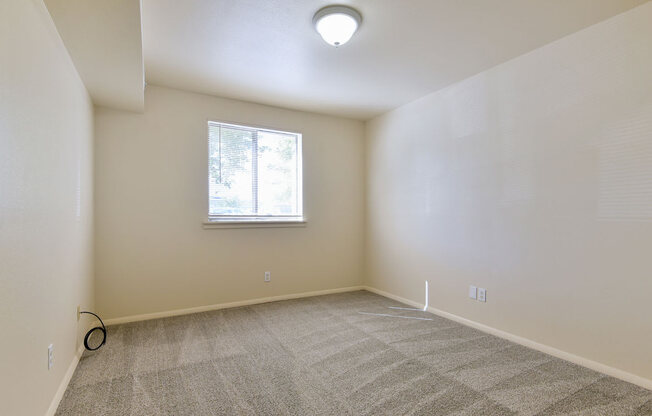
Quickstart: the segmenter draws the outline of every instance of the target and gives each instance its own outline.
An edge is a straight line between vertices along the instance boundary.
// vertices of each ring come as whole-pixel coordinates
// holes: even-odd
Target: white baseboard
[[[84,351],[84,346],[80,345],[77,350],[63,378],[60,383],[56,393],[52,400],[50,405],[45,415],[46,416],[54,416],[73,375],[81,357]]]
[[[366,290],[388,298],[392,299],[401,303],[406,304],[415,308],[423,310],[424,308],[424,304],[407,299],[381,290],[370,286],[364,286],[364,290]]]
[[[308,297],[355,291],[366,289],[362,286],[354,286],[349,287],[324,290],[282,295],[225,303],[209,305],[145,314],[114,318],[103,320],[106,326],[132,322],[148,320],[183,315],[209,311],[237,307],[286,300]]]
[[[652,380],[582,357],[541,343],[476,322],[429,306],[426,310],[431,313],[490,334],[536,350],[590,369],[622,380],[642,387],[647,389],[652,390]],[[364,289],[380,295],[417,308],[423,309],[424,305],[396,295],[368,286],[364,286]]]

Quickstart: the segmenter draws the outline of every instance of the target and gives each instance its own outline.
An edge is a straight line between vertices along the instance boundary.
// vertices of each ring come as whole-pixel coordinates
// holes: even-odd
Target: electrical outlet
[[[271,280],[271,272],[267,271],[266,271],[264,275],[264,281],[266,282],[270,282]]]
[[[79,304],[77,307],[77,321],[81,320],[80,319],[81,313],[81,308]]]
[[[477,287],[475,286],[470,286],[469,289],[469,297],[472,299],[477,299]]]
[[[478,288],[478,301],[485,302],[486,302],[486,289],[482,288]]]
[[[48,370],[49,370],[53,367],[54,363],[54,351],[53,344],[50,344],[48,347]]]

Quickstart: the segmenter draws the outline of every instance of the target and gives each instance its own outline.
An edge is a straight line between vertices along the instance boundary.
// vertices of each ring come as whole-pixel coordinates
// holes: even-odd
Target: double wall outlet
[[[270,271],[266,271],[264,274],[264,281],[266,282],[270,282],[271,280],[271,273]]]
[[[470,286],[469,289],[469,297],[472,299],[476,299],[481,302],[486,302],[486,289],[482,288],[479,288],[475,286]]]

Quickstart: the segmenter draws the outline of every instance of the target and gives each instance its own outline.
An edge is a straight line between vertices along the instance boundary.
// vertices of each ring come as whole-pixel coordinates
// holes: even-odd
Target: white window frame
[[[210,126],[218,124],[223,126],[249,130],[254,130],[255,132],[264,131],[274,133],[287,134],[296,136],[297,140],[297,204],[298,214],[294,216],[266,215],[255,216],[247,215],[210,215],[210,197],[209,184],[207,181],[206,196],[206,213],[208,214],[203,224],[205,229],[224,228],[256,228],[305,227],[307,222],[304,214],[303,185],[303,167],[302,134],[295,132],[273,128],[254,125],[212,120],[207,120],[206,127],[207,151],[208,153],[210,145]],[[209,178],[208,169],[210,169],[210,159],[207,152],[207,172],[206,178]],[[254,134],[254,143],[257,143],[256,134]]]

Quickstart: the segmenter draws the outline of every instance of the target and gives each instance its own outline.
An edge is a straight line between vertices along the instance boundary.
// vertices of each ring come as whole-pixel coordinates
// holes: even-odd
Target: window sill
[[[203,223],[203,229],[224,229],[247,228],[285,228],[306,227],[307,223],[305,218],[300,220],[275,219],[265,220],[232,220],[228,219],[210,220],[205,220]]]

